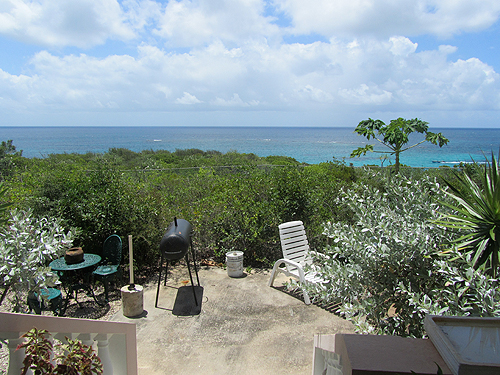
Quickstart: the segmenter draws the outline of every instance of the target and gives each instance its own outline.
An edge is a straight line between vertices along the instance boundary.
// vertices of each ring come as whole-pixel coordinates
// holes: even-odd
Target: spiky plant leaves
[[[442,203],[457,212],[454,214],[446,214],[436,223],[464,234],[454,242],[460,251],[473,254],[473,264],[477,268],[484,266],[496,277],[499,264],[499,239],[498,235],[500,230],[500,175],[496,158],[492,152],[491,161],[487,160],[479,180],[482,188],[467,174],[461,175],[456,172],[457,184],[445,181],[449,189],[446,193],[456,201],[456,205]]]

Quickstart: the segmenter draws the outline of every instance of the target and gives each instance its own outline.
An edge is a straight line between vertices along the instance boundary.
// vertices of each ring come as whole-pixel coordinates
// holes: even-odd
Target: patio
[[[161,286],[158,307],[155,309],[156,282],[146,285],[144,291],[144,312],[141,318],[125,318],[121,310],[112,317],[111,321],[136,323],[138,366],[139,374],[147,375],[162,374],[255,374],[312,374],[313,334],[353,333],[351,324],[325,309],[315,305],[305,305],[301,297],[284,292],[282,287],[268,288],[269,271],[253,271],[242,278],[230,278],[225,270],[217,267],[203,267],[199,272],[200,284],[204,288],[201,314],[192,316],[175,316],[172,312],[179,287],[185,286],[189,276],[186,268],[178,265],[170,271],[167,286]],[[279,286],[287,279],[284,275],[278,275],[275,285]]]

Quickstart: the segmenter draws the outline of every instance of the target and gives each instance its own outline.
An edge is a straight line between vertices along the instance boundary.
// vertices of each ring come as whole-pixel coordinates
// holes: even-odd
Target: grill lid
[[[174,218],[174,221],[169,226],[160,243],[160,251],[165,258],[171,260],[175,260],[183,258],[187,252],[190,244],[190,239],[192,232],[192,226],[187,220]]]

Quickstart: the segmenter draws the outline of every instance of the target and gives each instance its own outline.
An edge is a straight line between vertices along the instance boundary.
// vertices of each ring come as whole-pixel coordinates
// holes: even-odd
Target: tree
[[[0,145],[0,177],[4,177],[11,176],[15,167],[15,157],[22,157],[22,150],[16,152],[16,148],[13,144],[11,139],[6,142],[2,141]]]
[[[6,141],[8,142],[3,141],[1,142],[0,147],[0,157],[3,157],[7,155],[11,155],[22,156],[22,150],[20,151],[16,151],[16,147],[13,145],[13,141],[11,140]]]
[[[370,118],[367,120],[361,121],[356,128],[355,132],[366,137],[369,141],[372,137],[392,151],[373,151],[373,145],[367,145],[364,147],[360,147],[352,152],[350,158],[364,156],[368,151],[373,152],[388,153],[395,156],[395,172],[398,173],[400,165],[400,154],[427,141],[441,147],[450,141],[440,133],[433,133],[428,131],[428,123],[420,120],[416,118],[408,120],[401,118],[393,120],[387,125],[380,120],[374,120]],[[409,135],[415,132],[425,134],[425,139],[409,147],[403,148],[409,141]]]
[[[456,173],[458,183],[454,184],[446,182],[450,190],[446,193],[455,200],[458,205],[447,205],[458,213],[444,216],[438,223],[446,227],[461,231],[465,233],[456,241],[459,251],[472,255],[475,269],[487,264],[493,276],[497,276],[499,264],[500,246],[500,171],[497,161],[492,152],[492,161],[483,166],[483,173],[480,177],[481,189],[475,181],[466,173],[462,175]]]

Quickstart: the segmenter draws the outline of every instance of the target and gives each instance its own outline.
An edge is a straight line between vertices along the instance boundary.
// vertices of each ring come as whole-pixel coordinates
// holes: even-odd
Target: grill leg
[[[168,273],[169,260],[167,258],[165,269],[165,274],[164,285],[165,287],[167,283]]]
[[[159,276],[157,288],[156,298],[155,305],[155,309],[158,305],[158,299],[160,287],[161,281],[161,276],[163,265],[163,255],[162,253],[161,258],[160,265]]]
[[[198,272],[196,264],[195,252],[192,243],[192,239],[190,236],[190,242],[191,250],[194,266],[196,276],[197,280],[198,286],[200,286],[199,275],[198,277]]]
[[[190,277],[193,294],[196,306],[198,306],[198,302],[197,302],[195,286],[194,285],[191,271],[189,263],[188,255],[187,252],[185,257],[188,268],[189,274]]]

